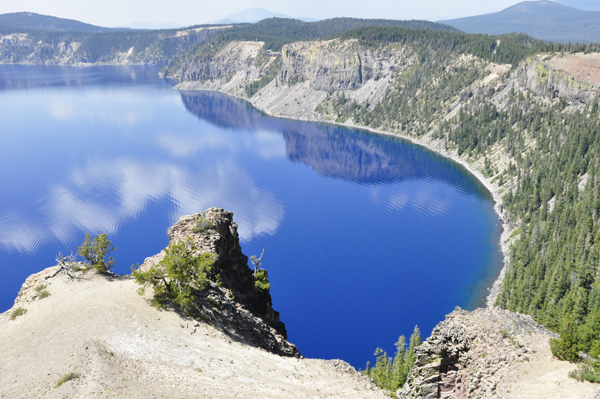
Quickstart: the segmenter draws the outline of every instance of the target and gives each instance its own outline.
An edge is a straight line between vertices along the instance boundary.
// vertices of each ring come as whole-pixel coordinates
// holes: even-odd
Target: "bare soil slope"
[[[0,398],[201,398],[258,397],[265,398],[312,397],[377,398],[386,396],[371,385],[370,380],[357,374],[350,366],[343,362],[277,356],[264,350],[233,341],[213,327],[183,318],[174,312],[157,310],[148,303],[149,296],[143,297],[136,294],[137,286],[129,276],[108,278],[90,270],[73,281],[62,273],[51,279],[42,279],[57,268],[50,268],[28,278],[14,306],[28,309],[25,314],[10,321],[11,310],[0,315]],[[32,299],[36,294],[33,289],[41,283],[47,284],[50,296],[43,299]],[[57,381],[71,372],[80,376],[56,387]]]
[[[586,83],[596,86],[600,86],[600,53],[585,54],[579,53],[577,54],[569,54],[561,57],[557,57],[547,61],[548,64],[558,69],[565,71],[577,79]]]

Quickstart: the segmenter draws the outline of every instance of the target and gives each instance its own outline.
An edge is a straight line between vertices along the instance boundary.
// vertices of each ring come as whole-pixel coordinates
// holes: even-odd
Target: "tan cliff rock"
[[[580,383],[568,377],[568,372],[575,368],[574,364],[553,359],[548,340],[557,336],[533,320],[532,316],[520,314],[497,308],[480,309],[470,312],[457,308],[435,327],[431,335],[416,351],[416,361],[404,387],[397,393],[400,398],[421,398],[426,399],[453,398],[562,398],[585,399],[597,397],[597,385],[589,383]]]
[[[356,40],[335,39],[326,41],[298,42],[283,46],[281,54],[256,50],[258,46],[263,47],[263,42],[232,42],[212,56],[187,62],[182,68],[180,74],[176,73],[170,77],[178,77],[182,80],[175,88],[182,90],[215,90],[238,97],[247,98],[246,87],[264,77],[279,56],[281,64],[274,78],[249,99],[254,105],[270,114],[304,120],[328,120],[327,116],[318,114],[317,108],[332,92],[343,92],[349,99],[362,103],[366,101],[373,105],[378,103],[391,83],[395,81],[399,74],[415,61],[412,52],[401,46],[397,46],[384,49],[372,49],[361,46]],[[240,54],[239,58],[233,59],[234,54]]]

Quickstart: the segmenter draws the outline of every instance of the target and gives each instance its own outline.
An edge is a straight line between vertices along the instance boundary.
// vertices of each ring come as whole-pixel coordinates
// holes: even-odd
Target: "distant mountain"
[[[497,34],[517,32],[525,33],[540,39],[559,42],[600,42],[600,11],[586,11],[565,6],[552,1],[526,1],[496,13],[438,22],[449,25],[468,33],[478,33]],[[561,0],[568,3],[583,2],[587,0]]]
[[[177,29],[181,28],[185,25],[183,24],[168,22],[157,22],[144,21],[140,22],[135,22],[127,24],[125,26],[132,29],[146,29],[150,30],[171,29]]]
[[[570,7],[583,10],[592,11],[600,11],[600,0],[556,0],[557,3]]]
[[[288,16],[288,15],[278,13],[274,13],[268,10],[260,8],[254,8],[246,10],[240,12],[229,15],[217,21],[211,22],[214,24],[247,23],[254,23],[265,19],[272,18],[298,19],[307,22],[317,21],[313,18],[301,17],[300,18]]]
[[[96,33],[109,32],[126,29],[128,28],[109,28],[101,27],[74,20],[60,18],[28,12],[19,12],[15,13],[0,14],[0,26],[53,31],[71,31]]]

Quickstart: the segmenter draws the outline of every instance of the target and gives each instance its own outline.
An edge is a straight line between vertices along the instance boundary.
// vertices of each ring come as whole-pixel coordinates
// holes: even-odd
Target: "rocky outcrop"
[[[398,394],[403,398],[480,398],[503,397],[497,390],[500,383],[505,389],[515,377],[515,370],[519,365],[531,360],[539,350],[536,345],[547,342],[549,338],[557,336],[533,320],[532,316],[520,314],[497,308],[487,309],[480,309],[470,312],[458,308],[435,327],[431,335],[416,351],[416,361],[404,387]]]
[[[17,32],[5,34],[0,34],[0,63],[15,64],[77,65],[161,65],[171,60],[174,56],[184,54],[192,45],[205,39],[220,30],[231,26],[217,26],[175,31],[141,31],[133,32],[129,35],[121,33],[98,33],[80,32],[58,33],[51,35],[45,35],[39,32]]]
[[[357,40],[332,40],[317,42],[298,42],[286,45],[282,50],[282,66],[280,76],[282,84],[293,84],[309,80],[313,89],[321,91],[334,90],[356,90],[371,79],[379,79],[389,76],[403,54],[403,50],[399,48],[394,50],[372,50],[359,45]]]
[[[185,63],[182,67],[180,74],[171,75],[185,81],[209,81],[222,79],[228,82],[237,72],[242,72],[245,79],[250,82],[258,79],[263,76],[265,68],[273,61],[274,56],[269,56],[255,62],[264,45],[264,42],[231,42],[214,54],[203,57],[195,58]]]
[[[507,87],[512,87],[513,84],[526,89],[539,96],[554,98],[560,97],[565,99],[569,105],[588,104],[598,100],[598,93],[599,87],[575,78],[572,74],[552,66],[553,60],[546,62],[539,57],[533,57],[520,64],[507,83]]]
[[[296,42],[283,46],[281,54],[260,50],[263,42],[232,42],[212,55],[190,60],[183,65],[180,72],[174,71],[168,76],[178,78],[182,81],[175,88],[182,90],[214,90],[250,100],[254,105],[270,114],[306,120],[329,120],[329,116],[321,114],[317,109],[332,92],[342,93],[350,102],[376,104],[383,98],[387,89],[404,70],[414,62],[414,55],[404,46],[389,46],[383,49],[369,48],[361,45],[355,40],[336,39],[325,41]],[[246,90],[252,84],[259,85],[259,90]]]
[[[212,282],[197,299],[204,315],[213,325],[232,338],[251,345],[259,347],[280,355],[301,357],[296,347],[287,341],[287,335],[284,323],[280,321],[278,312],[273,309],[269,291],[255,287],[254,273],[248,266],[248,259],[241,251],[237,229],[237,225],[233,220],[233,213],[222,209],[211,208],[201,213],[181,217],[178,222],[168,229],[169,243],[173,244],[190,237],[197,248],[196,254],[211,253],[217,256],[211,272],[213,276],[220,276],[221,284]],[[154,256],[146,259],[141,268],[146,269],[160,262],[165,256],[164,251]],[[206,223],[201,230],[197,228],[198,220]]]

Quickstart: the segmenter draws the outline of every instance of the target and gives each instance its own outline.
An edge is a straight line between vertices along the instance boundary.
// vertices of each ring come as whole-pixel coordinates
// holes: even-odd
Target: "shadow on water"
[[[366,185],[386,184],[415,179],[431,179],[444,182],[463,192],[491,201],[491,197],[484,185],[468,173],[457,173],[457,171],[466,172],[464,167],[426,149],[400,138],[388,137],[362,130],[333,125],[274,118],[262,113],[245,101],[229,97],[215,92],[200,91],[198,92],[181,92],[181,98],[187,110],[201,119],[221,128],[262,130],[282,133],[285,140],[287,158],[292,162],[308,164],[320,175]]]

